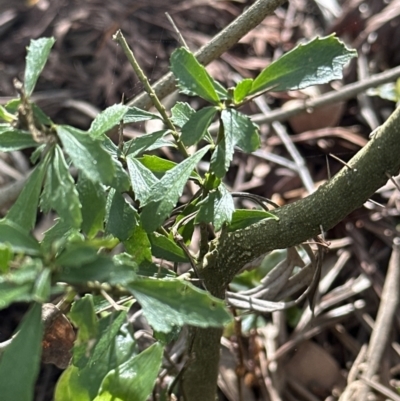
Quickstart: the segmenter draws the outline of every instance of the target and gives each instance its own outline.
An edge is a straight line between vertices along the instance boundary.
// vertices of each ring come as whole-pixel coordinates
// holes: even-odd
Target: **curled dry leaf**
[[[75,338],[75,333],[71,324],[65,315],[54,305],[50,303],[45,303],[42,308],[42,318],[44,325],[44,334],[42,342],[42,363],[51,363],[64,370],[68,365],[72,356],[71,352]]]

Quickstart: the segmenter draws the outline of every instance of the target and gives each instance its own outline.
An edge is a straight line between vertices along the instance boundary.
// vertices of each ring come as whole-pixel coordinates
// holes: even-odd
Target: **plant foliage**
[[[0,358],[0,392],[2,400],[28,401],[33,399],[32,391],[39,367],[43,326],[40,314],[40,303],[50,302],[56,295],[62,295],[64,311],[69,309],[68,318],[77,330],[71,363],[60,377],[55,394],[55,401],[73,401],[146,400],[152,392],[161,365],[164,347],[187,325],[199,327],[223,327],[232,319],[223,301],[214,297],[196,281],[190,281],[202,267],[202,261],[191,250],[195,231],[201,226],[201,235],[243,229],[261,220],[275,218],[272,212],[264,210],[236,210],[232,196],[223,181],[237,147],[247,153],[255,151],[260,145],[258,127],[238,109],[253,95],[268,89],[289,90],[326,82],[340,77],[343,65],[355,54],[332,35],[297,47],[267,67],[254,80],[246,78],[229,91],[211,77],[190,51],[181,47],[171,55],[171,69],[182,93],[203,98],[209,105],[195,112],[188,103],[176,102],[167,121],[156,114],[120,104],[113,105],[100,113],[85,132],[72,126],[55,124],[29,99],[54,43],[53,37],[33,40],[28,49],[24,82],[19,97],[0,109],[0,151],[36,149],[32,155],[33,168],[19,197],[0,224],[0,308],[5,308],[14,302],[31,302],[31,307],[12,341]],[[112,128],[150,119],[161,119],[168,128],[115,144],[106,136]],[[138,303],[154,333],[153,344],[140,352],[126,312],[133,303]],[[54,217],[54,223],[39,242],[32,233],[39,211]],[[148,153],[167,145],[176,156],[173,162]],[[177,276],[178,263],[190,269],[187,275]],[[219,124],[218,135],[210,135],[209,128],[214,121]],[[206,254],[207,237],[202,237],[200,254]],[[188,191],[189,180],[198,188],[194,194]],[[29,116],[28,124],[22,116]]]

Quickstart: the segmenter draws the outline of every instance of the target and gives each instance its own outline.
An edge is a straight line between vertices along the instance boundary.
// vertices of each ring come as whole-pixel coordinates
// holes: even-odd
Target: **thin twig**
[[[271,14],[280,6],[287,2],[287,0],[258,0],[209,42],[201,48],[195,54],[196,58],[201,64],[206,65],[217,58],[240,40],[246,34],[262,22],[266,16]],[[159,99],[163,98],[175,90],[175,78],[172,73],[168,73],[152,86]],[[146,93],[142,93],[127,104],[144,109],[150,108],[152,104],[150,97]]]
[[[128,45],[125,38],[119,29],[113,36],[113,40],[115,40],[122,48],[127,58],[139,79],[143,85],[151,100],[163,119],[165,125],[170,129],[173,136],[181,153],[186,157],[189,156],[187,152],[186,148],[180,139],[179,135],[176,131],[175,127],[171,121],[164,107],[160,101],[157,95],[151,86],[148,79],[139,65],[132,51]]]
[[[339,101],[350,99],[369,88],[376,87],[385,83],[394,81],[400,77],[400,65],[394,68],[378,74],[372,75],[370,78],[344,86],[340,90],[329,92],[314,99],[305,100],[303,104],[293,106],[284,110],[282,108],[271,111],[268,115],[260,114],[253,115],[251,118],[253,122],[257,124],[270,123],[274,121],[284,121],[293,116],[312,110],[316,108],[335,103]]]
[[[398,306],[400,302],[400,238],[396,237],[393,241],[393,249],[385,281],[382,292],[381,301],[376,320],[371,336],[367,352],[366,361],[366,369],[364,375],[365,379],[370,380],[378,373],[384,353],[390,339],[390,333],[392,329],[392,323]],[[364,381],[364,385],[359,388],[358,399],[366,401],[369,387]]]

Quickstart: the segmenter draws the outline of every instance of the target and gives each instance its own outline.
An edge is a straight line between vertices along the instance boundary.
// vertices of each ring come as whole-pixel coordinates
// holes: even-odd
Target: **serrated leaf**
[[[37,147],[39,144],[35,142],[31,134],[27,131],[17,129],[13,127],[8,124],[0,124],[0,151],[7,152],[24,149],[26,148]]]
[[[84,132],[69,126],[57,126],[57,132],[64,148],[70,157],[75,167],[79,168],[90,180],[101,182],[109,185],[113,178],[115,168],[110,154],[104,149],[100,143]]]
[[[43,326],[41,318],[41,305],[36,303],[25,316],[19,327],[17,336],[13,338],[12,342],[5,350],[0,360],[0,392],[2,401],[32,401],[34,396],[34,387],[37,376],[39,372]]]
[[[238,209],[233,212],[231,224],[228,227],[228,231],[234,231],[245,228],[260,221],[267,219],[272,219],[279,220],[276,216],[269,212],[262,210],[254,210]]]
[[[206,134],[209,127],[217,112],[217,107],[206,107],[194,113],[185,124],[182,128],[181,141],[187,146],[191,146],[198,143]]]
[[[224,184],[220,184],[217,190],[210,193],[209,194],[206,199],[201,202],[198,214],[196,216],[195,222],[198,223],[202,222],[207,223],[212,223],[217,231],[221,229],[224,223],[231,223],[232,215],[234,211],[234,203],[231,195],[226,188]]]
[[[250,153],[256,150],[260,145],[260,141],[257,126],[251,121],[249,117],[233,109],[224,109],[221,114],[221,119],[224,125],[225,137],[228,138],[231,143],[233,143],[239,147],[245,152]]]
[[[126,113],[123,118],[124,124],[140,122],[155,119],[163,120],[162,119],[159,115],[140,109],[136,107],[128,107],[128,109]]]
[[[99,138],[107,133],[111,129],[119,124],[124,118],[129,108],[127,106],[120,104],[114,104],[104,110],[96,116],[91,125],[88,132],[92,138]]]
[[[46,63],[52,47],[56,40],[52,37],[50,38],[42,38],[35,40],[31,40],[29,46],[27,50],[26,63],[24,78],[24,83],[25,95],[29,97],[32,93],[35,86],[38,78],[44,67]]]
[[[258,148],[260,143],[257,127],[248,117],[233,109],[224,109],[221,114],[221,118],[224,128],[224,138],[218,144],[211,158],[211,164],[212,170],[218,178],[223,178],[229,167],[233,156],[235,146],[237,145],[246,152],[250,153]]]
[[[78,193],[75,186],[75,183],[69,171],[61,149],[58,145],[56,145],[53,152],[52,159],[46,173],[46,177],[43,192],[41,198],[41,207],[44,212],[49,212],[51,209],[56,211],[60,218],[67,222],[74,228],[79,228],[82,221],[81,206]]]
[[[79,194],[80,203],[81,203],[82,224],[81,228],[89,238],[93,238],[99,231],[103,230],[103,226],[106,209],[106,193],[101,183],[90,180],[83,174],[81,173],[78,180],[77,187],[76,187]]]
[[[164,146],[170,142],[166,141],[160,141],[161,138],[167,134],[170,130],[160,130],[162,131],[157,131],[150,134],[146,134],[129,141],[124,144],[124,151],[126,156],[129,155],[135,156],[145,151],[152,150],[159,147]],[[157,143],[158,142],[161,144],[157,145]]]
[[[127,240],[133,232],[138,220],[138,215],[135,209],[125,199],[122,194],[114,190],[111,190],[107,202],[106,233],[111,234],[122,241]]]
[[[41,161],[34,169],[26,181],[24,186],[17,200],[9,210],[6,216],[6,219],[17,224],[26,231],[30,231],[35,225],[40,194],[44,177],[46,171],[47,163],[46,161]]]
[[[144,204],[146,200],[149,196],[151,192],[151,188],[159,181],[149,169],[136,159],[132,157],[127,157],[127,163],[132,189],[135,195],[135,199],[139,200],[142,205]]]
[[[151,187],[150,194],[145,203],[141,215],[142,227],[148,232],[152,232],[163,223],[165,219],[170,213],[176,204],[183,191],[184,187],[197,164],[210,148],[207,146],[194,154],[170,170],[155,184]]]
[[[170,261],[180,263],[188,262],[189,260],[187,256],[179,246],[169,238],[165,236],[158,233],[149,233],[148,237],[150,241],[153,256]]]
[[[29,255],[35,255],[39,254],[40,250],[38,242],[30,235],[24,230],[13,222],[5,220],[1,220],[0,223],[0,243],[9,243],[14,252],[20,252],[25,253]]]
[[[172,107],[171,112],[171,120],[173,124],[179,127],[183,127],[183,126],[195,112],[195,110],[187,103],[182,102],[178,102]]]
[[[177,84],[181,92],[190,95],[197,95],[210,102],[216,104],[220,103],[220,99],[216,91],[213,83],[214,81],[203,66],[199,63],[193,54],[185,48],[179,48],[173,52],[170,59],[171,69],[177,80]]]
[[[45,268],[38,274],[33,291],[33,300],[41,303],[48,302],[51,290],[51,271],[49,268]]]
[[[162,360],[164,347],[159,343],[155,343],[138,355],[133,357],[113,370],[111,370],[103,380],[99,394],[93,401],[128,401],[132,400],[139,401],[146,401],[150,395],[152,391],[160,369]]]
[[[312,85],[323,84],[333,80],[342,78],[342,72],[344,65],[350,61],[350,59],[357,56],[356,50],[349,49],[338,39],[333,34],[329,36],[321,38],[317,38],[306,44],[301,44],[296,47],[272,63],[262,71],[254,81],[249,95],[271,88],[275,91],[298,90]]]
[[[236,104],[241,102],[250,92],[253,84],[253,79],[247,78],[248,79],[244,79],[237,84],[234,90],[233,97],[234,101]]]
[[[169,332],[177,326],[182,326],[186,324],[201,327],[221,327],[232,319],[230,316],[223,301],[212,296],[207,292],[195,287],[187,281],[176,279],[159,279],[141,278],[129,284],[127,288],[135,297],[141,305],[143,310],[144,315],[154,330],[162,332]]]

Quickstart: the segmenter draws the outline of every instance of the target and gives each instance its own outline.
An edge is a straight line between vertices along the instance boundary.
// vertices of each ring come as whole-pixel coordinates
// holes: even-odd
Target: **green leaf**
[[[13,127],[8,124],[0,124],[0,151],[4,152],[8,152],[28,148],[37,147],[38,143],[34,141],[32,135],[27,131],[17,129]]]
[[[233,212],[231,224],[228,227],[228,231],[234,231],[245,228],[260,221],[267,219],[272,219],[279,220],[276,216],[269,212],[262,210],[256,210],[238,209]]]
[[[179,48],[172,53],[170,62],[171,64],[171,69],[177,80],[177,84],[181,92],[192,96],[197,95],[210,102],[216,104],[220,103],[220,99],[216,91],[213,83],[214,81],[203,66],[199,63],[193,54],[185,48]]]
[[[17,336],[13,338],[11,344],[7,347],[2,356],[0,362],[0,392],[2,401],[32,401],[34,394],[34,385],[39,372],[40,362],[41,346],[43,327],[41,319],[41,305],[36,303],[24,317],[23,321],[19,327]]]
[[[151,245],[147,234],[144,230],[141,225],[137,225],[134,230],[133,234],[131,236],[128,240],[124,241],[124,245],[127,251],[134,261],[135,261],[139,264],[144,261],[152,261],[152,256]]]
[[[185,124],[195,112],[195,110],[187,103],[182,102],[178,102],[172,107],[171,112],[171,120],[173,124],[179,127],[183,127]]]
[[[233,98],[235,103],[237,104],[241,102],[250,92],[253,84],[253,79],[247,78],[248,79],[244,79],[238,83],[234,89]]]
[[[251,121],[249,117],[233,109],[222,110],[221,117],[224,127],[225,137],[229,138],[229,142],[232,142],[246,152],[251,153],[260,147],[260,141],[257,126]]]
[[[171,131],[167,130],[160,130],[162,131],[157,131],[150,134],[146,134],[136,138],[129,141],[124,144],[124,151],[126,155],[130,155],[135,156],[145,151],[149,151],[169,144],[171,143],[165,140],[161,141],[161,138]]]
[[[58,218],[53,226],[44,232],[44,236],[41,242],[41,247],[43,252],[47,253],[56,249],[60,252],[64,247],[68,239],[72,235],[79,235],[78,229],[73,229],[70,224]]]
[[[127,164],[132,187],[135,194],[135,199],[139,200],[141,204],[144,204],[146,200],[150,195],[152,186],[159,181],[150,170],[141,163],[136,159],[132,157],[127,157]]]
[[[107,133],[111,129],[118,125],[122,121],[128,110],[128,106],[120,104],[114,104],[104,110],[96,116],[91,125],[88,132],[92,138],[99,138]]]
[[[48,268],[44,268],[39,274],[36,280],[33,292],[33,299],[38,302],[43,303],[48,301],[49,299],[51,288],[51,270]]]
[[[169,171],[155,184],[150,189],[151,194],[147,199],[144,205],[141,215],[141,219],[143,227],[147,232],[152,232],[162,224],[175,206],[193,170],[208,150],[210,148],[207,146],[194,154]]]
[[[20,227],[14,223],[5,219],[0,222],[0,243],[4,243],[9,244],[14,252],[20,252],[25,253],[29,255],[38,255],[40,251],[38,242],[33,237]]]
[[[108,211],[106,219],[106,233],[111,234],[122,241],[127,240],[133,232],[138,220],[138,215],[135,209],[125,199],[120,193],[114,190],[111,190],[107,202],[107,209]]]
[[[6,243],[0,243],[0,273],[7,273],[9,270],[9,263],[13,258],[13,253],[12,249],[10,245]]]
[[[4,106],[0,105],[0,119],[1,119],[8,123],[12,123],[13,121],[17,120],[17,116],[16,115],[9,112]]]
[[[136,107],[128,107],[128,109],[126,113],[123,118],[124,124],[140,122],[155,119],[163,120],[162,119],[159,115],[145,111]]]
[[[115,267],[115,266],[111,258],[103,255],[97,255],[95,259],[92,261],[83,262],[85,255],[79,255],[81,259],[77,260],[76,263],[73,263],[73,253],[62,254],[66,257],[65,258],[69,257],[68,262],[71,263],[67,265],[63,260],[57,262],[62,265],[56,277],[57,281],[63,281],[70,284],[84,284],[90,281],[97,281],[101,283],[109,281]],[[87,257],[91,256],[87,250]]]
[[[15,223],[25,230],[30,231],[35,225],[38,209],[39,198],[47,166],[48,164],[46,159],[36,166],[27,180],[17,200],[9,210],[6,216],[6,219]]]
[[[249,95],[271,88],[275,91],[298,90],[312,85],[323,84],[333,80],[342,78],[342,72],[344,65],[350,61],[350,59],[357,56],[356,50],[349,49],[338,39],[333,34],[329,36],[321,38],[317,38],[306,44],[301,44],[296,47],[272,63],[262,71],[254,81]]]
[[[78,180],[77,189],[82,207],[81,211],[82,215],[82,229],[89,238],[93,238],[98,232],[103,230],[103,227],[106,210],[106,193],[102,185],[89,179],[83,174],[81,173]]]
[[[76,343],[81,344],[88,341],[97,336],[98,332],[98,323],[96,315],[94,308],[93,297],[91,294],[87,294],[81,298],[73,303],[70,311],[68,316],[71,320],[75,326],[79,328]]]
[[[92,138],[89,134],[69,126],[57,126],[57,132],[65,150],[70,157],[75,167],[81,170],[89,179],[106,184],[110,184],[113,179],[115,168],[110,154],[104,149],[100,143]]]
[[[155,174],[156,177],[159,178],[163,176],[165,172],[169,171],[177,165],[177,163],[162,158],[154,155],[145,155],[136,159],[139,161],[146,167]]]
[[[44,67],[46,63],[52,47],[55,42],[55,39],[51,37],[52,38],[42,38],[35,40],[31,40],[27,51],[25,72],[24,79],[24,83],[25,95],[29,97],[32,93],[35,86],[38,78]]]
[[[80,361],[83,368],[72,365],[65,370],[58,381],[55,393],[55,401],[92,401],[98,393],[102,380],[109,371],[125,361],[129,357],[136,354],[135,345],[131,335],[126,329],[125,325],[121,326],[127,316],[123,314],[118,315],[111,314],[99,321],[97,333],[96,337],[91,337],[86,344],[82,343],[83,347],[73,351],[76,359],[75,352],[79,353],[83,351],[83,359]]]
[[[234,205],[232,197],[228,190],[226,188],[224,184],[220,184],[217,190],[209,193],[205,200],[198,204],[200,205],[198,214],[196,216],[195,222],[198,223],[202,222],[207,223],[212,223],[217,231],[221,229],[222,225],[225,223],[230,223],[232,218],[232,214],[234,211]]]
[[[128,175],[122,165],[120,161],[113,157],[112,158],[112,163],[115,171],[110,186],[119,192],[125,192],[129,190],[130,186],[130,181]]]
[[[160,369],[162,360],[164,347],[159,343],[155,343],[138,355],[133,357],[113,370],[109,372],[102,382],[99,394],[93,401],[146,401],[150,395],[152,391]]]
[[[177,244],[167,237],[158,233],[153,233],[148,235],[151,245],[153,256],[170,261],[175,262],[187,262],[189,261],[186,255],[183,251]]]
[[[192,114],[188,121],[183,125],[182,130],[181,139],[183,143],[187,146],[191,146],[198,143],[207,133],[209,127],[217,112],[217,108],[212,106],[210,107],[206,107]]]
[[[224,109],[221,114],[221,118],[224,128],[224,138],[217,146],[211,158],[211,166],[213,171],[218,178],[223,178],[229,167],[233,156],[235,146],[237,145],[246,152],[250,153],[258,148],[260,143],[257,127],[248,117],[233,109]]]
[[[81,206],[78,193],[76,189],[74,180],[70,174],[61,149],[57,144],[54,149],[53,156],[46,174],[46,178],[41,199],[41,207],[44,212],[48,212],[52,209],[56,211],[60,217],[62,219],[69,223],[73,228],[79,228],[82,221]]]
[[[207,292],[199,289],[186,281],[175,279],[161,279],[139,278],[135,281],[126,287],[135,297],[141,305],[143,310],[144,315],[154,330],[164,332],[170,332],[175,326],[182,326],[186,324],[201,327],[221,327],[232,319],[229,314],[223,301],[212,296]]]

